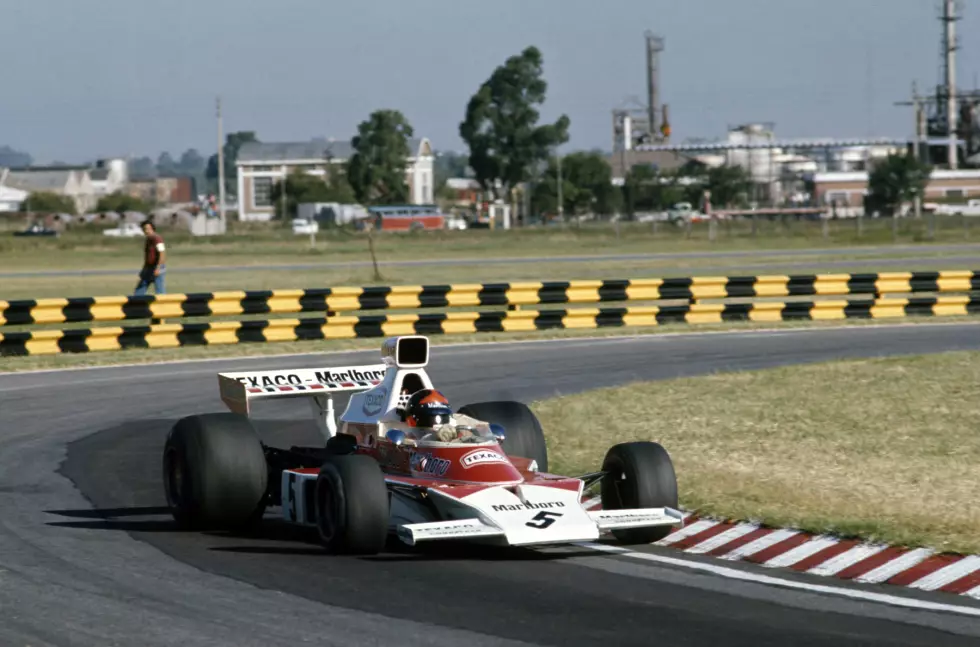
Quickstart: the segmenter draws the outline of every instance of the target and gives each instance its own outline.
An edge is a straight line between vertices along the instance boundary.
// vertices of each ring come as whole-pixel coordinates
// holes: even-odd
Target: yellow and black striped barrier
[[[221,316],[323,313],[329,316],[339,312],[468,307],[545,305],[772,297],[840,296],[878,296],[890,294],[949,293],[980,291],[980,271],[944,271],[940,272],[918,272],[670,278],[436,285],[320,288],[299,290],[244,291],[130,297],[120,296],[8,301],[0,301],[0,326],[92,322],[112,322],[128,320],[199,318]]]
[[[344,315],[321,318],[169,324],[138,326],[0,333],[0,355],[31,355],[86,352],[135,348],[161,348],[289,341],[367,338],[407,334],[425,335],[538,331],[560,329],[587,329],[674,324],[706,324],[741,321],[762,322],[900,318],[912,316],[948,316],[980,314],[980,297],[961,295],[955,296],[737,303],[690,303],[682,305],[559,309],[369,315]]]

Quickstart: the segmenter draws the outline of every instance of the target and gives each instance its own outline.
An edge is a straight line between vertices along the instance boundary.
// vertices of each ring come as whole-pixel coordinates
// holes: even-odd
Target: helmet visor
[[[451,409],[445,408],[437,408],[433,407],[424,409],[415,413],[414,416],[417,427],[436,427],[449,423],[451,419],[452,413]]]

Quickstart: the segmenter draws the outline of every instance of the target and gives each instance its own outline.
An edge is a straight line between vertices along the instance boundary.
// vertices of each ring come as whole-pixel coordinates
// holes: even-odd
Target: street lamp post
[[[565,221],[564,217],[563,198],[562,160],[561,154],[556,149],[557,169],[557,189],[558,211],[559,218],[563,225]]]

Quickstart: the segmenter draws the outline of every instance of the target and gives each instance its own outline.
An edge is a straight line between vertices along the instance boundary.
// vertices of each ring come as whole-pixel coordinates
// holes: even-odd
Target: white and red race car
[[[547,451],[541,426],[529,408],[519,402],[488,402],[462,407],[449,423],[467,431],[464,439],[444,442],[430,434],[421,437],[404,422],[404,407],[413,393],[434,387],[425,370],[429,359],[429,342],[424,336],[389,338],[382,347],[382,364],[368,366],[218,374],[221,397],[232,413],[196,415],[179,420],[168,434],[163,457],[164,488],[172,514],[183,527],[240,527],[260,520],[268,506],[279,506],[285,522],[315,528],[324,546],[331,552],[369,554],[381,551],[392,534],[408,545],[434,540],[469,540],[519,546],[591,541],[608,531],[623,543],[648,543],[660,539],[684,521],[677,507],[677,481],[669,455],[658,443],[644,442],[621,443],[610,448],[599,471],[574,478],[547,474]],[[273,448],[262,444],[248,417],[252,404],[260,399],[308,398],[325,441],[322,447]],[[597,484],[601,487],[601,509],[582,503],[586,489]],[[332,394],[352,391],[345,411],[336,420]]]

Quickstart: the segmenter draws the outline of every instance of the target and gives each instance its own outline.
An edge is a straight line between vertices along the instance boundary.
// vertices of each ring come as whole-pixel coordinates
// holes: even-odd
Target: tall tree
[[[543,57],[537,47],[528,47],[519,55],[510,57],[502,66],[498,67],[470,100],[467,107],[465,119],[460,125],[460,135],[470,148],[469,165],[484,190],[499,198],[508,195],[514,186],[528,180],[532,168],[549,157],[552,149],[568,140],[569,117],[563,115],[553,124],[537,125],[540,117],[537,107],[545,102],[547,84],[543,77]]]
[[[679,182],[679,177],[673,173],[665,173],[652,166],[644,164],[640,164],[632,167],[627,174],[623,188],[623,197],[627,213],[634,214],[638,212],[660,211],[666,209],[685,198],[685,191]]]
[[[575,152],[562,158],[562,191],[563,211],[568,214],[596,213],[602,215],[610,215],[618,211],[621,206],[621,192],[612,183],[612,169],[602,154],[591,152]],[[551,160],[542,181],[536,185],[532,198],[533,206],[536,211],[555,211],[557,206],[557,182],[558,170],[556,160]]]
[[[349,182],[358,201],[363,204],[399,204],[408,201],[408,187],[406,183],[405,170],[410,151],[408,141],[413,134],[413,129],[401,112],[394,110],[380,110],[371,114],[369,118],[358,126],[358,133],[351,141],[354,152],[347,164],[346,173]]]
[[[144,156],[130,161],[129,166],[129,173],[132,178],[150,178],[155,177],[155,164],[151,158]]]
[[[224,155],[224,167],[226,191],[233,192],[237,184],[236,173],[236,164],[239,150],[244,143],[258,141],[254,131],[239,131],[230,133],[226,136],[226,142],[223,147]],[[219,177],[218,168],[218,155],[214,154],[209,158],[206,173],[206,179],[213,181],[215,188]]]
[[[711,193],[710,197],[712,205],[722,207],[734,206],[745,202],[752,187],[752,182],[750,174],[744,167],[735,165],[725,165],[708,169],[705,178],[704,185]],[[692,196],[692,203],[697,205],[701,198],[700,191],[697,196]]]
[[[196,149],[192,148],[185,151],[181,156],[177,166],[178,171],[182,174],[195,177],[202,176],[206,169],[206,161]]]
[[[29,194],[28,198],[21,206],[20,211],[25,212],[59,213],[76,214],[76,204],[70,197],[50,192],[35,192]]]
[[[175,162],[169,152],[164,151],[159,156],[156,163],[156,171],[159,176],[171,176],[175,175],[177,170]]]
[[[5,145],[0,147],[0,167],[27,167],[32,165],[33,161],[32,156],[25,152],[14,149]]]
[[[894,216],[904,203],[923,196],[931,174],[931,168],[913,155],[905,154],[892,154],[874,166],[869,177],[869,193],[867,204],[869,208],[882,210]]]

